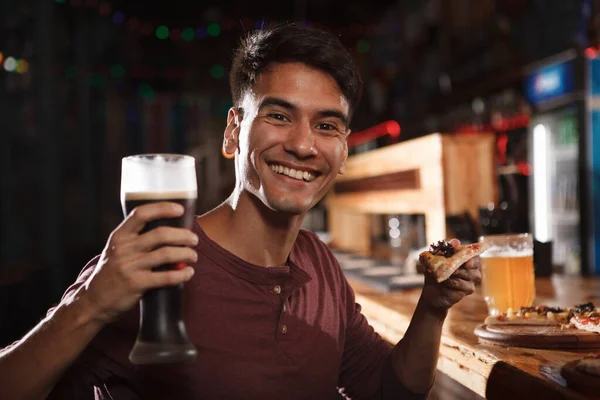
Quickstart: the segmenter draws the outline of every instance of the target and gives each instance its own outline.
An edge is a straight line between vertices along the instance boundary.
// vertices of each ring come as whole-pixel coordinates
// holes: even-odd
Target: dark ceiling
[[[112,3],[118,8],[130,15],[135,15],[150,21],[184,25],[207,22],[213,19],[231,18],[239,22],[246,18],[272,20],[306,20],[322,23],[333,27],[357,22],[364,23],[378,20],[385,12],[397,2],[392,0],[326,0],[264,1],[230,0],[223,1],[213,0],[194,1],[186,0],[119,0]]]

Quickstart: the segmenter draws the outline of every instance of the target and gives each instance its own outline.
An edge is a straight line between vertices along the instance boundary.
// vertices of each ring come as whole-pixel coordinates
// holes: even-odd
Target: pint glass
[[[511,235],[493,235],[480,237],[480,241],[489,244],[489,249],[481,255],[482,267],[482,290],[488,307],[489,315],[494,316],[504,312],[510,307],[515,311],[522,307],[531,307],[535,298],[535,282],[533,258],[533,242],[530,234],[515,234]]]
[[[156,220],[147,224],[142,233],[161,226],[167,226],[191,229],[194,219],[197,196],[197,187],[194,157],[170,154],[143,154],[123,158],[122,163],[121,192],[121,202],[124,215],[127,216],[133,209],[144,204],[167,201],[181,204],[185,210],[184,214],[178,218]],[[137,338],[129,357],[133,364],[147,364],[181,362],[194,359],[196,355],[196,350],[189,340],[183,318],[181,305],[183,284],[177,286],[152,289],[145,292],[140,302],[140,324]],[[172,269],[175,265],[164,265],[154,269],[158,271]]]

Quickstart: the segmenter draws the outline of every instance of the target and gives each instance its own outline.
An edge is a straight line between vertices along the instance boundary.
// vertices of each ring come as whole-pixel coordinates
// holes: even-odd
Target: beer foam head
[[[194,158],[190,156],[174,154],[143,154],[123,158],[122,163],[121,186],[121,196],[137,193],[154,193],[158,196],[171,193],[187,193],[189,197],[196,197],[197,191],[196,171]]]
[[[533,247],[532,236],[529,234],[502,234],[498,235],[490,235],[481,237],[480,241],[489,244],[489,249],[484,252],[480,257],[499,257],[506,258],[532,256],[533,254]]]
[[[531,256],[533,255],[533,249],[523,249],[497,248],[491,247],[479,256],[482,258],[500,257],[503,258],[511,258]]]

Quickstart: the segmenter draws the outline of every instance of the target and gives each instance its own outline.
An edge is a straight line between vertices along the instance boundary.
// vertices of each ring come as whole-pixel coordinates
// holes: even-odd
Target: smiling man
[[[87,265],[56,308],[24,338],[0,353],[0,398],[22,399],[81,399],[94,393],[97,399],[331,399],[347,396],[353,399],[425,399],[434,379],[442,326],[449,308],[474,290],[474,283],[480,278],[479,259],[473,259],[458,270],[452,278],[440,284],[429,276],[410,326],[404,338],[395,347],[383,340],[368,324],[334,256],[314,234],[299,229],[305,214],[324,196],[338,174],[344,174],[350,120],[359,100],[362,82],[350,55],[336,38],[323,31],[295,25],[286,25],[253,33],[244,39],[235,53],[230,78],[234,107],[229,111],[222,152],[235,163],[236,185],[232,195],[219,207],[197,218],[193,231],[170,228],[139,234],[146,223],[154,219],[177,216],[184,211],[176,205],[165,203],[144,205],[133,211],[111,235],[102,254]],[[190,338],[199,350],[197,360],[187,364],[132,366],[127,358],[137,333],[139,315],[135,304],[146,289],[186,281],[184,302],[185,318]],[[182,262],[189,265],[181,270],[147,273],[151,268],[168,262]]]

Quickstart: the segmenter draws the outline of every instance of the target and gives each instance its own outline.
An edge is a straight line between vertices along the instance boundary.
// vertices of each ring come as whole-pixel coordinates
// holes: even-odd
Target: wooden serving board
[[[561,375],[565,378],[568,387],[585,395],[592,399],[596,399],[600,400],[600,376],[591,375],[576,369],[581,360],[574,360],[564,365],[561,371]]]
[[[490,326],[483,324],[476,327],[474,333],[479,339],[479,343],[497,345],[508,347],[518,347],[548,349],[579,349],[600,347],[600,334],[592,332],[588,332],[575,329],[562,329],[556,326],[541,326],[525,325],[521,326],[507,325],[494,325]]]

